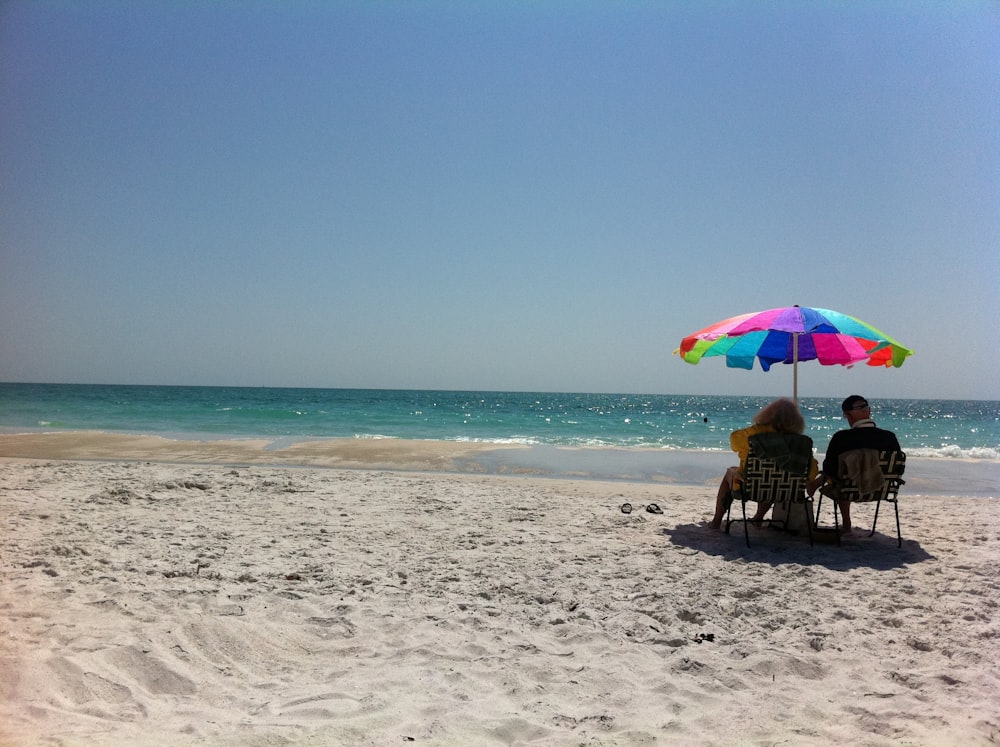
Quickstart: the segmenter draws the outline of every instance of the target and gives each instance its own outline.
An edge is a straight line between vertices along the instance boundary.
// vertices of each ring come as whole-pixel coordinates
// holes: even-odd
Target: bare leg
[[[851,532],[852,527],[850,515],[850,500],[840,500],[838,504],[842,518],[841,533],[846,534]]]
[[[756,513],[750,520],[751,523],[758,524],[763,522],[765,514],[771,509],[773,502],[758,502]]]
[[[738,467],[730,467],[723,478],[717,494],[715,513],[710,525],[712,528],[719,529],[732,499],[732,487],[734,476],[738,471]]]
[[[721,528],[722,520],[728,508],[732,493],[730,485],[727,479],[724,477],[718,491],[717,496],[714,516],[710,524],[711,527],[716,529]]]

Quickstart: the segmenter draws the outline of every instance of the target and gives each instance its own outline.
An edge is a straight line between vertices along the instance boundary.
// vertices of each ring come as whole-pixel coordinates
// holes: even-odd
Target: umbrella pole
[[[797,376],[798,350],[798,343],[799,333],[793,333],[793,395],[796,406],[798,405],[797,386],[798,377]]]

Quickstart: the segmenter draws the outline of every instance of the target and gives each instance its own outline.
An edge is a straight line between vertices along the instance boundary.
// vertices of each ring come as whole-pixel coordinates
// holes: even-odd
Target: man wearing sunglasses
[[[806,485],[810,497],[826,482],[835,481],[839,478],[840,454],[855,449],[873,449],[881,451],[901,451],[896,435],[890,431],[878,428],[871,418],[870,406],[866,399],[858,395],[851,395],[842,402],[842,411],[850,427],[834,434],[827,449],[821,470],[817,476]],[[851,532],[850,500],[837,501],[842,517],[842,532],[847,533]]]

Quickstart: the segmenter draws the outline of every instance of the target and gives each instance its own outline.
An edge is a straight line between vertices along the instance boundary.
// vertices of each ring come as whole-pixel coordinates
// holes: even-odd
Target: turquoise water
[[[745,426],[769,398],[720,396],[320,389],[19,384],[0,384],[0,429],[9,432],[29,431],[100,430],[205,438],[232,436],[282,439],[342,437],[424,439],[555,446],[588,446],[729,452],[729,432]],[[895,431],[909,456],[1000,461],[1000,401],[892,400],[872,400],[873,416],[879,425]],[[799,403],[807,422],[807,431],[821,452],[832,433],[844,427],[837,399],[804,399]]]
[[[477,453],[455,469],[461,471],[702,485],[711,492],[734,456],[729,449],[729,432],[745,426],[769,398],[720,396],[317,389],[0,384],[0,433],[96,430],[192,439],[270,438],[268,449],[279,449],[298,440],[333,438],[389,438],[497,443],[498,449]],[[937,400],[872,400],[875,421],[897,433],[907,455],[907,494],[1000,497],[1000,402]],[[800,404],[819,455],[832,434],[846,425],[839,412],[839,399],[803,399]],[[513,443],[527,448],[499,448]]]

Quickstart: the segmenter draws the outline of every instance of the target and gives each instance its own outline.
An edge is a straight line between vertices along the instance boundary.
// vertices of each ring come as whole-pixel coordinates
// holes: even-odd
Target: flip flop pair
[[[655,503],[652,503],[646,506],[646,511],[652,514],[663,514],[663,510]],[[630,514],[633,509],[632,505],[629,503],[623,503],[620,508],[621,512],[625,514]]]

